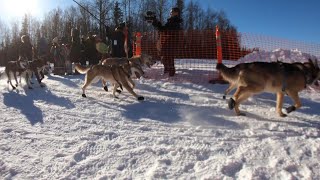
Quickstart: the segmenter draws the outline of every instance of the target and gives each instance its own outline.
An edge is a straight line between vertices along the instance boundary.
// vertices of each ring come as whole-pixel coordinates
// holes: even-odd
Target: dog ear
[[[313,59],[308,58],[308,63],[313,67],[311,68],[316,68],[315,63],[311,60]]]
[[[315,64],[314,64],[317,69],[319,69],[318,61],[319,60],[315,59]]]

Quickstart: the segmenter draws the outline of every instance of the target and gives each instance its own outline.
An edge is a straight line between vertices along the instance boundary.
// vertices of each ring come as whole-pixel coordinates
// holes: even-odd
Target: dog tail
[[[217,63],[216,68],[218,71],[224,70],[228,68],[227,66],[226,66],[222,63]]]
[[[82,74],[86,74],[91,68],[89,67],[85,67],[79,64],[75,64],[75,68],[78,72]]]
[[[218,63],[216,66],[216,68],[220,73],[222,75],[223,79],[229,82],[229,83],[232,82],[236,81],[238,78],[239,72],[242,67],[241,67],[242,65],[240,64],[233,67],[230,67],[230,68],[223,64],[222,63]]]

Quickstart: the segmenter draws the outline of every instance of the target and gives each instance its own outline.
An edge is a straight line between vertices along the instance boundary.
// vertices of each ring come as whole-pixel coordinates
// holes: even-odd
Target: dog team
[[[287,116],[282,110],[284,96],[287,95],[295,102],[292,106],[286,108],[287,114],[301,107],[301,101],[299,97],[299,92],[306,88],[307,85],[317,84],[320,79],[320,73],[318,61],[309,59],[308,62],[303,63],[299,62],[292,63],[276,62],[261,62],[241,63],[233,67],[229,67],[219,62],[216,67],[223,79],[230,84],[226,90],[223,97],[225,99],[227,94],[234,89],[236,89],[232,97],[228,101],[228,105],[231,110],[234,109],[236,115],[245,115],[239,108],[240,104],[252,96],[264,92],[275,93],[277,97],[276,106],[276,111],[281,118]],[[146,66],[150,68],[156,61],[150,55],[144,54],[130,58],[126,57],[122,58],[106,58],[101,60],[97,65],[85,66],[75,62],[75,70],[82,74],[85,74],[85,81],[82,87],[82,96],[86,97],[85,90],[90,84],[101,80],[104,90],[108,92],[107,81],[113,86],[112,94],[114,98],[118,98],[117,93],[120,94],[124,88],[138,100],[144,100],[144,97],[139,95],[134,92],[135,84],[132,78],[133,76],[140,78],[144,73],[142,67]],[[32,89],[31,77],[35,75],[39,85],[44,88],[42,81],[44,77],[44,71],[50,65],[42,58],[36,58],[32,61],[28,61],[29,54],[23,54],[23,56],[20,55],[18,61],[9,61],[5,67],[5,72],[8,78],[8,82],[14,90],[18,85],[17,75],[19,75],[21,84],[21,77],[24,77],[28,88]],[[12,84],[12,75],[15,80],[16,84]],[[20,39],[26,42],[25,36]],[[30,47],[26,46],[25,49]]]

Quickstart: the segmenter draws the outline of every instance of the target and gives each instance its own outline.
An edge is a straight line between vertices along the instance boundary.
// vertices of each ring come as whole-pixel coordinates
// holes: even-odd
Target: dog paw
[[[236,103],[233,98],[230,98],[228,101],[228,106],[231,111],[235,106],[235,102]]]
[[[287,117],[287,115],[283,113],[279,115],[281,116],[279,117]]]
[[[287,108],[286,109],[287,113],[291,113],[291,112],[296,110],[296,107],[295,106],[291,106]]]
[[[238,113],[237,116],[246,116],[246,114],[244,113]]]
[[[82,94],[82,97],[86,98],[87,96],[84,94]]]
[[[139,96],[137,99],[140,101],[143,101],[144,99],[144,97],[143,96]]]
[[[104,86],[104,90],[107,91],[108,91],[108,87],[106,86]]]

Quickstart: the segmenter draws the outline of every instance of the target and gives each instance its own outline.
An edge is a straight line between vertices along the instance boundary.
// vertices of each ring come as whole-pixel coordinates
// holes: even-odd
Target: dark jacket
[[[38,57],[42,57],[45,56],[45,57],[49,55],[49,51],[50,51],[48,42],[47,41],[44,37],[41,37],[38,41],[37,45],[37,49]]]
[[[98,55],[97,57],[97,52],[95,44],[95,40],[94,37],[89,37],[91,38],[86,39],[85,43],[85,47],[84,51],[85,55],[88,60],[90,65],[98,64],[99,62]]]
[[[182,20],[180,17],[176,16],[172,17],[171,17],[167,19],[167,23],[163,26],[158,20],[156,20],[151,24],[160,31],[171,30],[182,30],[181,26]]]
[[[182,30],[181,26],[182,20],[180,17],[176,16],[168,18],[167,20],[167,24],[163,25],[159,21],[155,20],[152,24],[155,28],[159,30],[159,35],[160,45],[157,45],[158,50],[160,50],[161,55],[165,55],[163,56],[169,55],[173,56],[178,54],[180,50],[180,44],[182,43],[181,38],[184,36],[181,36]]]
[[[70,61],[73,62],[80,62],[81,58],[81,46],[80,42],[73,41],[71,44],[70,53]]]
[[[124,47],[125,36],[123,32],[121,31],[123,30],[117,30],[113,33],[112,38],[112,49],[111,56],[113,57],[117,57],[121,58],[122,57],[126,57],[126,55]]]
[[[19,47],[19,56],[21,56],[23,58],[27,59],[28,61],[32,61],[33,52],[32,54],[33,49],[32,51],[33,46],[29,43],[21,43],[21,45]]]

